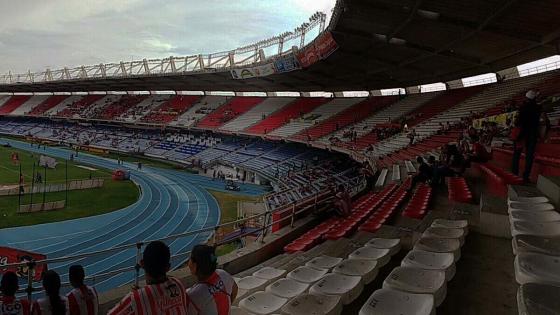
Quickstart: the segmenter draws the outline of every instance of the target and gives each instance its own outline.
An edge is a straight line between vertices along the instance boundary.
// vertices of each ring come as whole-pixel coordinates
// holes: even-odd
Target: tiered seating
[[[369,298],[360,311],[359,315],[368,315],[373,314],[377,315],[402,314],[427,315],[435,314],[435,310],[445,299],[447,292],[447,282],[451,280],[455,273],[455,263],[459,259],[461,242],[468,230],[466,221],[435,220],[429,229],[434,229],[436,225],[449,224],[448,230],[453,230],[455,237],[445,237],[431,236],[424,234],[403,260],[400,267],[396,267],[384,280],[382,289],[376,290]]]
[[[94,118],[106,120],[113,120],[117,117],[128,111],[132,107],[133,107],[141,102],[146,99],[150,95],[125,95],[120,98],[114,102],[109,104],[103,108],[103,110],[97,113]]]
[[[560,176],[560,144],[554,143],[553,137],[549,137],[547,140],[548,143],[541,143],[537,144],[532,170],[530,179],[535,182],[539,174],[547,176]],[[503,168],[510,168],[512,164],[513,150],[510,148],[502,148],[496,147],[492,149],[493,160],[492,162]],[[525,154],[522,152],[520,163],[520,170],[523,170],[525,166]]]
[[[33,108],[32,110],[28,112],[28,115],[35,116],[41,116],[47,111],[53,108],[69,97],[69,95],[53,95],[48,98]]]
[[[297,133],[299,133],[308,128],[335,115],[340,112],[363,100],[363,98],[336,98],[329,101],[329,102],[316,108],[298,120],[293,120],[287,124],[269,133],[269,135],[279,137],[288,137]]]
[[[0,115],[6,115],[11,113],[30,99],[32,97],[29,95],[15,95],[11,97],[0,106]]]
[[[75,116],[73,115],[78,115],[89,106],[105,97],[105,95],[87,95],[73,103],[69,105],[56,114],[57,117],[61,117],[68,118]]]
[[[415,109],[439,94],[439,92],[429,93],[411,94],[383,109],[358,123],[348,126],[333,134],[333,136],[343,141],[348,141],[351,139],[347,139],[343,136],[351,131],[355,132],[358,138],[355,142],[339,142],[335,145],[344,146],[352,146],[358,149],[362,149],[377,141],[376,135],[370,131],[376,126],[384,123],[397,121],[401,117],[408,114]],[[324,142],[328,142],[328,136],[322,139]]]
[[[403,212],[402,215],[411,218],[422,219],[426,213],[429,205],[432,193],[432,189],[429,185],[424,183],[420,183],[411,198]]]
[[[382,205],[375,212],[360,225],[359,230],[373,233],[377,231],[392,215],[402,202],[406,196],[406,195],[411,183],[410,178],[408,178],[403,184],[396,189],[395,190],[396,186],[393,184],[389,185],[386,189],[390,189],[390,193],[388,193],[386,201],[383,199],[380,200],[378,205]]]
[[[277,111],[282,110],[282,108],[295,100],[294,98],[282,97],[270,97],[265,99],[262,102],[245,113],[225,124],[219,129],[230,131],[239,131],[264,120],[267,117]]]
[[[560,273],[559,269],[560,259],[560,215],[546,197],[542,196],[526,197],[509,197],[508,199],[508,208],[511,230],[513,236],[512,245],[515,257],[514,261],[515,279],[520,286],[517,295],[519,314],[544,314],[548,312],[554,315],[560,308],[560,304],[557,299],[560,292]]]
[[[477,164],[479,163],[473,163],[481,172],[484,176],[486,180],[486,186],[489,192],[495,195],[500,196],[506,196],[507,192],[507,185],[513,184],[514,185],[518,185],[523,183],[522,178],[511,173],[491,163]]]
[[[344,246],[350,240],[341,239],[332,244],[323,243],[330,246],[319,245],[308,252],[277,256],[242,273],[236,281],[240,290],[238,301],[239,307],[236,312],[245,312],[249,314],[290,314],[294,315],[317,314],[325,314],[334,315],[341,314],[343,306],[352,303],[361,293],[364,287],[375,279],[380,269],[390,261],[391,257],[400,251],[400,239],[378,238],[369,237],[351,246]]]
[[[223,125],[227,122],[245,113],[262,102],[265,99],[261,97],[235,97],[228,102],[212,112],[203,118],[198,122],[196,126],[200,128],[208,128],[213,129],[219,127]]]
[[[263,120],[246,129],[245,132],[253,134],[266,134],[274,130],[287,123],[291,120],[302,116],[310,112],[329,101],[331,100],[327,98],[299,98],[285,106],[280,110],[273,113]]]
[[[21,116],[26,115],[36,106],[44,101],[49,98],[49,95],[34,95],[30,98],[20,106],[13,110],[10,114],[10,115],[17,116]]]
[[[393,103],[398,99],[393,96],[387,96],[383,97],[372,97],[354,105],[308,129],[292,137],[301,140],[307,140],[309,136],[310,140],[314,140],[332,133],[351,124],[357,123],[367,117]]]
[[[155,109],[145,116],[141,118],[141,121],[151,123],[166,124],[174,120],[183,113],[200,100],[200,96],[190,95],[176,95],[169,100],[163,103]]]
[[[448,179],[447,186],[448,184],[448,196],[449,200],[457,202],[467,203],[471,203],[473,199],[473,196],[467,184],[466,180],[462,177],[453,177]]]

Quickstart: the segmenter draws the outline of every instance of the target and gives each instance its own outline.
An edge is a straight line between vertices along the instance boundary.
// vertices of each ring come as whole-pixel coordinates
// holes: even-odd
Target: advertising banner
[[[338,47],[338,46],[330,32],[326,32],[315,41],[315,46],[317,53],[321,59],[325,59],[326,58],[334,52]]]
[[[10,271],[15,272],[19,277],[23,278],[27,278],[30,271],[27,266],[23,266],[15,268],[8,268],[3,266],[10,264],[44,260],[47,258],[46,255],[39,254],[11,248],[5,247],[0,247],[0,274]],[[46,267],[48,266],[44,265],[37,265],[34,269],[32,274],[34,281],[40,281],[42,277],[43,272],[47,270]]]
[[[281,73],[293,71],[299,69],[300,67],[299,63],[297,59],[293,53],[291,53],[280,57],[274,61],[274,65],[277,73]]]
[[[305,49],[302,52],[298,53],[298,59],[302,67],[308,67],[321,59],[325,59],[336,50],[338,46],[330,32],[326,32],[315,40],[312,45],[310,45]]]
[[[253,67],[246,68],[234,69],[230,71],[233,79],[247,79],[251,78],[267,76],[275,73],[274,65],[273,63],[269,63],[264,65]]]

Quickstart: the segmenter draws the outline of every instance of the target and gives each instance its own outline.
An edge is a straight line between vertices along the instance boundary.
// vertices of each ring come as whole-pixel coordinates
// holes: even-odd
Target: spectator
[[[109,315],[149,314],[152,315],[160,314],[165,315],[175,314],[180,315],[186,315],[188,302],[184,287],[179,280],[167,276],[170,266],[170,251],[168,246],[160,241],[155,241],[148,244],[143,253],[143,258],[140,263],[145,272],[146,282],[146,286],[135,290],[124,297],[119,304],[109,311]],[[146,303],[143,301],[153,301],[153,303]]]
[[[92,287],[85,285],[84,281],[85,277],[85,271],[81,265],[72,265],[69,269],[69,281],[73,288],[74,289],[67,294],[70,315],[97,315],[99,306],[97,291]]]
[[[526,93],[526,97],[525,101],[519,110],[518,119],[519,134],[517,136],[514,142],[514,150],[512,162],[512,174],[519,175],[519,164],[524,143],[525,151],[525,167],[523,175],[524,182],[529,182],[529,178],[534,158],[535,150],[539,135],[539,126],[542,108],[537,103],[538,91],[531,90]]]
[[[431,166],[426,163],[423,157],[419,156],[418,156],[416,160],[419,165],[416,175],[412,177],[411,187],[410,185],[409,191],[413,191],[412,190],[418,182],[427,182],[431,180],[433,176],[434,171]]]
[[[469,155],[469,157],[468,161],[471,162],[475,162],[482,163],[486,162],[491,159],[491,157],[490,153],[486,150],[485,146],[480,143],[479,140],[478,136],[474,136],[472,139],[472,151]]]
[[[237,295],[238,289],[236,284],[232,277],[225,271],[217,268],[217,258],[214,247],[204,245],[196,245],[192,250],[188,264],[191,274],[196,277],[197,283],[187,290],[187,294],[189,302],[188,307],[188,315],[226,315],[230,314],[230,308]]]
[[[341,217],[346,217],[350,214],[351,210],[351,198],[350,196],[343,185],[342,184],[338,186],[335,196],[335,202],[334,202],[336,214]]]
[[[8,271],[4,274],[0,283],[0,291],[2,294],[0,297],[0,315],[26,315],[30,314],[30,305],[29,301],[16,298],[15,294],[19,288],[17,275],[13,272]]]
[[[409,144],[412,145],[414,142],[414,138],[415,140],[416,134],[415,129],[411,129],[413,130],[408,134],[408,136],[410,140]]]
[[[68,301],[65,297],[60,295],[61,281],[59,275],[54,271],[50,270],[43,273],[43,278],[42,283],[46,297],[40,298],[32,304],[32,315],[69,315]]]

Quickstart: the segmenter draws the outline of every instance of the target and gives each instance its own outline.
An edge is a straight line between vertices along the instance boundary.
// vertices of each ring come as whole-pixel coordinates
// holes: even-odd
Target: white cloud
[[[48,67],[54,68],[135,59],[156,58],[222,51],[231,49],[291,30],[305,21],[317,10],[330,10],[336,0],[204,0],[50,0],[46,1],[28,0],[0,1],[0,43],[3,43],[0,73],[12,72],[41,71]]]

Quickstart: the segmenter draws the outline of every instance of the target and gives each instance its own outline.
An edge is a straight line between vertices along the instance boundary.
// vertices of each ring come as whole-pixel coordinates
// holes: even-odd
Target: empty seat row
[[[515,255],[514,268],[516,282],[520,285],[517,296],[519,314],[554,314],[560,312],[560,305],[558,301],[558,296],[560,289],[560,215],[546,197],[540,196],[533,197],[508,197],[508,212],[510,223],[511,233],[513,237],[512,246]]]
[[[454,221],[439,219],[434,221],[402,261],[400,266],[395,268],[384,281],[382,288],[374,292],[360,310],[359,315],[391,315],[395,314],[406,315],[431,315],[436,313],[436,308],[444,301],[447,291],[447,282],[451,280],[455,273],[455,264],[460,256],[460,245],[468,231],[468,225],[466,221]],[[432,229],[446,229],[447,233],[434,233]]]
[[[452,177],[448,179],[448,197],[450,201],[460,202],[465,203],[471,203],[473,198],[472,192],[470,190],[466,181],[464,177]]]
[[[367,218],[365,222],[360,225],[359,230],[373,233],[377,231],[393,214],[404,200],[408,192],[411,182],[410,178],[408,178],[374,213]],[[363,220],[360,220],[361,223]]]
[[[408,217],[418,219],[422,219],[425,215],[428,209],[432,193],[432,188],[428,185],[424,183],[419,184],[404,210],[403,209],[402,215]]]
[[[295,315],[320,314],[341,314],[343,305],[351,304],[361,293],[365,285],[371,283],[376,277],[380,268],[387,264],[392,256],[400,251],[400,239],[373,238],[364,245],[348,255],[346,259],[321,255],[306,262],[304,266],[300,266],[289,272],[285,270],[268,267],[264,267],[256,271],[251,275],[236,280],[240,291],[239,308],[235,307],[231,314],[274,314],[278,313]]]

